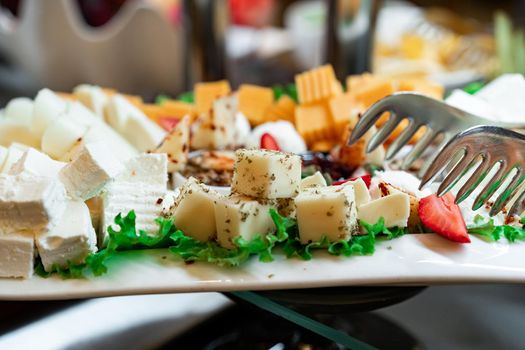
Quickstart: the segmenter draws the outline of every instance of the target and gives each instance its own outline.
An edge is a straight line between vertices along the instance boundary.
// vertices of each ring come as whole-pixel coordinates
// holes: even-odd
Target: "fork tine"
[[[508,215],[507,213],[507,217],[510,217],[516,215],[520,215],[525,209],[525,191],[523,191],[516,200],[510,209]]]
[[[372,136],[367,145],[366,152],[369,153],[375,150],[379,146],[385,142],[388,137],[395,129],[400,122],[400,118],[395,113],[391,112],[391,115],[388,121]]]
[[[437,195],[440,197],[453,188],[457,183],[476,162],[476,156],[469,153],[470,152],[465,152],[464,156],[456,164],[452,170],[446,175],[444,179],[441,183],[437,191]]]
[[[517,193],[521,188],[521,186],[525,179],[525,176],[523,176],[521,168],[517,168],[516,167],[517,171],[509,185],[506,188],[498,197],[495,201],[489,213],[490,216],[494,216],[503,209],[506,205]]]
[[[456,203],[460,203],[470,196],[470,195],[479,185],[486,177],[490,168],[495,164],[491,164],[487,159],[482,159],[481,163],[474,172],[458,191],[456,198]]]
[[[480,208],[485,202],[491,198],[491,197],[497,190],[502,184],[506,178],[509,174],[507,170],[506,164],[502,161],[500,167],[495,174],[485,186],[481,192],[477,196],[472,207],[474,211]]]
[[[427,130],[421,139],[415,144],[413,148],[404,160],[401,167],[403,170],[407,170],[411,166],[414,161],[418,159],[431,143],[435,139],[439,133],[431,130],[432,129],[427,129]]]
[[[421,189],[436,178],[436,176],[444,170],[445,166],[451,162],[454,158],[453,157],[460,152],[466,153],[467,149],[464,147],[457,148],[460,140],[457,136],[452,137],[445,133],[445,137],[443,142],[438,146],[437,151],[437,155],[434,157],[430,157],[428,161],[428,166],[424,173],[422,174],[419,189]]]
[[[434,161],[433,157],[427,157],[429,158],[425,160],[425,162],[421,168],[418,172],[418,176],[419,178],[423,178],[425,174],[434,163]],[[435,154],[439,154],[445,147],[448,143],[450,139],[450,136],[445,133],[443,133],[443,137],[444,136],[442,141],[436,148]],[[452,158],[447,159],[450,161],[451,159]],[[454,151],[457,153],[457,150]]]
[[[386,155],[386,160],[390,160],[406,145],[422,125],[417,124],[412,120],[410,120],[409,124],[396,139],[392,142],[388,148]]]
[[[352,131],[352,132],[347,142],[349,146],[356,142],[369,130],[375,125],[376,121],[380,118],[383,113],[389,111],[388,102],[383,99],[377,102],[364,112]]]

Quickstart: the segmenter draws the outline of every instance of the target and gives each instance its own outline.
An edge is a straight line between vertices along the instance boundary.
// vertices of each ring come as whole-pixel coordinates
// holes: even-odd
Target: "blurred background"
[[[525,73],[525,35],[521,28],[525,23],[525,2],[518,0],[433,0],[395,1],[363,0],[315,0],[309,1],[233,0],[0,0],[0,100],[2,104],[16,96],[33,96],[41,87],[67,92],[82,83],[99,85],[151,101],[160,93],[174,97],[192,89],[195,82],[228,79],[234,88],[244,82],[268,86],[291,83],[295,74],[327,62],[332,63],[340,80],[351,74],[370,72],[395,78],[426,78],[444,85],[449,90],[488,80],[504,72]],[[340,349],[336,345],[269,314],[232,301],[220,294],[190,294],[109,298],[81,301],[51,302],[0,302],[0,349],[101,349]],[[525,316],[524,288],[519,286],[444,286],[428,288],[406,302],[369,313],[353,309],[320,317],[324,322],[366,339],[381,349],[521,349],[525,336],[518,327]]]

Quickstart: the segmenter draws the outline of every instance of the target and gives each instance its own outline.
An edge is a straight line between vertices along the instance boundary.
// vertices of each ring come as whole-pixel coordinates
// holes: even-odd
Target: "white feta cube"
[[[32,130],[35,135],[40,139],[50,124],[51,124],[60,116],[65,112],[67,105],[65,101],[52,91],[46,88],[41,90],[40,90],[35,98],[33,107]]]
[[[23,232],[21,231],[37,233],[45,231],[54,225],[61,216],[65,206],[65,190],[62,184],[57,180],[44,177],[29,176],[23,174],[15,176],[7,175],[0,175],[0,233]]]
[[[82,263],[87,256],[97,250],[96,241],[96,234],[92,224],[88,207],[83,201],[68,201],[63,214],[56,226],[41,234],[37,235],[36,242],[37,249],[43,265],[46,271],[51,271],[54,266],[64,268],[70,263]]]
[[[295,198],[296,212],[300,241],[305,244],[319,240],[324,236],[330,241],[347,240],[354,234],[358,232],[357,215],[353,186],[331,186],[323,188],[310,188],[303,191]]]
[[[298,155],[266,150],[248,150],[245,149],[236,151],[236,157],[232,182],[232,192],[256,198],[267,198],[267,199],[295,197],[299,192],[301,177],[301,159]]]
[[[370,202],[371,198],[370,193],[367,186],[362,178],[358,178],[355,180],[347,182],[340,186],[352,186],[354,190],[355,200],[356,205],[358,208],[362,205],[367,203]]]
[[[8,174],[13,175],[26,174],[36,176],[55,178],[66,163],[57,161],[52,159],[47,155],[32,148],[31,148],[24,152],[22,156],[11,168],[8,172]]]
[[[248,241],[252,240],[257,236],[265,237],[269,233],[275,231],[275,225],[269,213],[271,206],[267,204],[262,204],[251,198],[239,195],[234,195],[229,197],[223,197],[216,200],[215,205],[215,218],[217,234],[217,242],[223,247],[230,249],[235,248],[234,239],[240,237]]]
[[[214,202],[219,196],[216,192],[212,190],[207,186],[199,182],[195,178],[191,177],[187,181],[180,189],[180,193],[174,204],[173,209],[169,211],[169,216],[173,218],[175,226],[183,232],[184,234],[200,241],[207,241],[216,237],[216,227]]]
[[[127,160],[124,164],[124,169],[117,177],[117,181],[138,182],[160,186],[165,189],[167,188],[168,174],[167,176],[168,166],[168,159],[166,154],[160,153],[162,154],[142,154]]]
[[[364,221],[369,224],[375,224],[382,216],[384,219],[386,227],[406,227],[408,223],[408,219],[410,215],[410,197],[408,194],[401,192],[397,192],[381,198],[373,200],[358,207],[358,219]]]
[[[117,176],[124,168],[120,161],[116,158],[106,144],[102,143],[91,143],[83,146],[81,150],[76,154],[72,161],[65,166],[60,172],[59,176],[61,181],[63,182],[68,193],[72,198],[86,200],[99,194],[103,187]]]
[[[29,98],[23,97],[19,97],[13,99],[9,101],[5,108],[4,115],[6,120],[11,120],[25,126],[30,127],[32,123],[33,115],[33,101]]]
[[[73,89],[73,93],[76,98],[83,104],[91,110],[98,116],[102,119],[104,116],[104,109],[108,99],[107,95],[104,92],[99,86],[90,85],[86,84],[81,84]]]
[[[34,247],[34,240],[32,236],[20,234],[10,234],[6,235],[0,235],[0,278],[30,278],[33,274],[34,258],[35,254]]]
[[[184,169],[187,162],[190,145],[190,117],[188,116],[182,118],[166,137],[160,145],[154,152],[157,153],[166,153],[168,160],[168,171],[175,172]]]
[[[26,125],[24,122],[20,122],[12,119],[5,118],[0,120],[0,145],[8,146],[14,142],[21,143],[33,147],[40,147],[40,139],[36,137],[31,130],[30,126]]]
[[[327,185],[326,179],[323,176],[319,171],[318,171],[311,175],[306,177],[301,180],[300,185],[300,190],[303,190],[307,188],[316,187],[326,187]]]
[[[42,140],[41,147],[42,151],[46,153],[55,159],[59,159],[65,155],[75,144],[79,139],[80,141],[88,129],[88,127],[80,124],[75,121],[65,117],[66,116],[60,116],[53,121],[45,130],[42,136]]]

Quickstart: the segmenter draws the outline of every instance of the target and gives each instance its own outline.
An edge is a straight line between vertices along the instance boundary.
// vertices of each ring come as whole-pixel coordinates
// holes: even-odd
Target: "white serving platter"
[[[126,252],[110,261],[108,274],[93,278],[64,280],[56,276],[45,279],[37,276],[27,280],[13,279],[0,279],[0,300],[38,300],[65,299],[142,294],[258,290],[376,285],[424,285],[462,283],[525,283],[525,243],[490,242],[471,236],[472,242],[464,245],[453,243],[433,234],[413,234],[389,241],[378,242],[375,253],[370,256],[334,257],[322,252],[316,252],[313,260],[303,261],[296,258],[287,259],[277,252],[275,262],[263,263],[253,259],[240,267],[234,268],[220,267],[206,263],[186,264],[174,259],[166,249]]]

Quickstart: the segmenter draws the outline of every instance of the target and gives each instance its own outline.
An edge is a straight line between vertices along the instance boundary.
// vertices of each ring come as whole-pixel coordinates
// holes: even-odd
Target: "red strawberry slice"
[[[165,129],[165,130],[170,131],[177,125],[180,120],[181,119],[170,117],[159,117],[158,122],[159,125]]]
[[[468,235],[466,225],[459,207],[454,203],[455,197],[450,193],[448,193],[440,198],[435,194],[422,198],[419,203],[418,214],[424,226],[436,233],[450,240],[461,243],[470,243],[470,239]]]
[[[333,182],[332,185],[335,186],[343,184],[347,182],[354,181],[360,178],[363,180],[369,190],[371,183],[371,175],[367,174],[362,176],[350,178],[350,179],[341,180]]]
[[[269,150],[280,151],[281,150],[278,143],[272,135],[268,133],[264,133],[261,137],[260,142],[260,148],[263,149]]]

